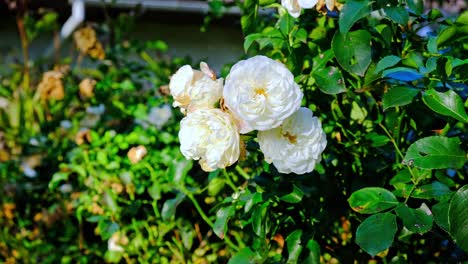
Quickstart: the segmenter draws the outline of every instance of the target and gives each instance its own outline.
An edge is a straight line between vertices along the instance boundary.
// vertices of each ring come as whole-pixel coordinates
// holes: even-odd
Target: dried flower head
[[[41,99],[46,100],[48,99],[61,100],[64,98],[65,93],[63,83],[62,84],[63,73],[58,71],[49,71],[44,73],[42,79],[37,88],[37,92],[39,93]]]
[[[75,139],[75,143],[78,145],[80,145],[87,142],[88,143],[90,143],[92,139],[91,136],[90,130],[88,129],[82,129],[76,134]]]
[[[82,54],[86,54],[93,58],[101,60],[105,58],[105,54],[102,45],[97,38],[94,29],[88,26],[79,30],[74,33],[74,40],[77,47]]]
[[[79,92],[81,97],[86,98],[90,98],[94,96],[94,88],[96,84],[96,81],[92,79],[88,78],[87,78],[83,80],[82,80],[79,85]]]
[[[127,155],[130,160],[132,164],[135,164],[142,160],[145,155],[147,154],[147,150],[146,149],[143,145],[139,145],[139,146],[131,148],[127,154]]]

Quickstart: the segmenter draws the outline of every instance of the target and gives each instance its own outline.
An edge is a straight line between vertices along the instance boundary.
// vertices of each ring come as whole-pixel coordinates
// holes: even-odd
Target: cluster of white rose
[[[343,4],[335,0],[281,0],[281,5],[288,11],[290,15],[296,18],[300,16],[302,9],[310,9],[316,7],[316,10],[326,15],[326,10],[332,11],[336,9],[337,10],[341,10]]]
[[[267,162],[275,165],[279,172],[303,174],[312,171],[317,163],[321,161],[321,154],[325,148],[327,141],[320,122],[308,108],[300,107],[303,95],[292,74],[283,64],[263,56],[256,56],[249,59],[241,61],[235,64],[228,75],[223,86],[223,79],[218,79],[205,63],[200,64],[201,71],[195,70],[187,65],[183,66],[172,76],[169,86],[170,91],[174,99],[174,107],[180,107],[181,111],[186,114],[180,124],[179,136],[182,154],[188,159],[198,160],[203,170],[212,171],[218,168],[224,168],[231,165],[237,161],[241,153],[240,135],[258,130],[258,142]]]

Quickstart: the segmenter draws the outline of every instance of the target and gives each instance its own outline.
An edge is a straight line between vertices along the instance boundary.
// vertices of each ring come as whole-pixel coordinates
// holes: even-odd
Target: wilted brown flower
[[[88,26],[83,28],[82,28],[73,34],[75,43],[77,47],[82,53],[86,54],[90,48],[91,49],[94,46],[97,41],[95,30]]]
[[[81,81],[79,85],[79,89],[80,95],[84,98],[90,98],[94,96],[94,88],[96,84],[96,81],[92,79],[88,78],[86,78]]]
[[[93,58],[96,59],[103,60],[105,57],[105,53],[101,43],[100,42],[96,42],[94,46],[88,51],[88,55]]]
[[[79,30],[74,33],[74,40],[77,47],[81,53],[86,54],[93,58],[98,59],[104,59],[105,55],[102,45],[96,37],[96,32],[91,27],[87,26]]]
[[[88,129],[83,129],[78,132],[75,137],[75,143],[78,145],[80,145],[86,142],[90,143],[92,139],[91,136],[90,130]]]
[[[170,93],[169,85],[163,85],[159,87],[159,92],[164,96],[169,95]]]
[[[327,10],[332,11],[336,10],[340,11],[342,8],[343,6],[344,5],[336,0],[319,0],[316,6],[316,10],[319,12],[323,14],[327,14]]]
[[[127,155],[133,165],[137,163],[147,154],[147,150],[146,149],[143,145],[139,145],[139,146],[131,148],[127,154]]]
[[[2,211],[2,215],[7,219],[12,220],[14,217],[14,211],[16,207],[16,205],[12,203],[4,203],[3,206]]]
[[[46,99],[63,100],[65,93],[62,81],[63,76],[62,72],[57,71],[49,71],[44,73],[41,81],[38,86],[37,90],[39,94],[41,99],[46,100]]]

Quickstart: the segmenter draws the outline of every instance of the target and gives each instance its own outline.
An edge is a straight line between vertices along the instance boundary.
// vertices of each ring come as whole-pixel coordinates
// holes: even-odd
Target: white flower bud
[[[318,0],[281,0],[281,5],[288,11],[290,15],[296,18],[299,17],[301,12],[302,8],[313,8],[318,2]]]
[[[281,63],[273,60],[264,56],[256,56],[249,59],[240,61],[233,66],[226,80],[225,86],[223,91],[224,95],[224,102],[227,107],[239,121],[240,129],[240,133],[247,133],[253,130],[268,130],[279,126],[286,118],[290,116],[299,109],[303,95],[299,87],[295,82],[292,73]]]
[[[181,67],[172,77],[169,86],[170,92],[174,99],[173,107],[180,107],[182,112],[191,112],[197,109],[208,108],[213,108],[215,104],[219,101],[222,95],[223,83],[223,79],[215,79],[216,76],[211,72],[208,72],[209,69],[205,62],[200,65],[205,72],[194,70],[188,65]]]
[[[199,162],[203,170],[208,172],[220,168],[224,168],[233,164],[238,160],[240,154],[239,141],[240,143],[239,133],[235,122],[231,115],[218,109],[201,109],[188,114],[180,123],[179,139],[181,144],[180,148],[183,155],[188,159],[200,160]]]
[[[277,128],[265,131],[258,132],[258,139],[260,147],[265,156],[265,160],[269,163],[273,163],[280,173],[290,173],[303,174],[313,171],[315,165],[321,161],[321,154],[325,148],[327,143],[325,134],[317,117],[313,117],[312,111],[302,106],[297,112],[283,122],[281,126]]]

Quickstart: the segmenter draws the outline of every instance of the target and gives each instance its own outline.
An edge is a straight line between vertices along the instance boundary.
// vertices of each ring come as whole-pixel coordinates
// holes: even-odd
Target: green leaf
[[[391,107],[402,106],[406,105],[412,102],[413,98],[417,95],[419,91],[405,86],[399,86],[391,88],[390,89],[390,90],[384,94],[383,99],[383,109],[384,111],[389,108]]]
[[[468,25],[468,11],[464,11],[463,13],[459,15],[460,16],[456,19],[456,23],[462,24],[464,25]]]
[[[457,138],[451,138],[436,136],[431,136],[419,140],[413,143],[408,149],[402,164],[427,169],[461,168],[466,161],[466,157],[464,151],[459,148],[460,140]]]
[[[344,34],[337,31],[332,41],[332,48],[336,58],[339,63],[346,71],[362,76],[364,76],[364,74],[371,62],[371,36],[369,32],[365,30],[359,30],[351,32]]]
[[[464,185],[455,193],[450,202],[448,213],[449,232],[458,246],[467,252],[468,252],[468,189],[468,185]]]
[[[375,187],[368,187],[359,190],[351,194],[350,199],[349,197],[348,202],[353,210],[359,213],[366,214],[371,214],[383,211],[394,207],[398,205],[398,202],[394,194],[387,190],[383,188]]]
[[[379,253],[389,248],[393,242],[394,236],[397,230],[396,217],[394,214],[388,213],[379,213],[369,217],[362,222],[359,226],[356,232],[356,243],[365,251],[373,257]]]
[[[257,263],[255,256],[255,254],[250,248],[246,247],[244,248],[243,248],[232,257],[228,262],[228,264],[253,264]]]
[[[105,240],[109,239],[112,235],[113,234],[119,230],[119,226],[117,223],[107,220],[104,219],[98,223],[98,227],[100,231],[100,233],[103,239]]]
[[[214,233],[220,238],[223,239],[226,233],[227,229],[227,225],[228,219],[234,215],[235,211],[235,207],[233,206],[227,206],[229,207],[224,207],[218,210],[216,214],[216,220],[214,224],[213,229]]]
[[[281,197],[280,196],[280,200],[290,203],[297,203],[301,202],[304,195],[304,193],[300,188],[295,185],[293,185],[293,190],[292,192]]]
[[[407,25],[409,17],[408,11],[402,6],[398,7],[388,7],[384,8],[384,11],[387,16],[392,20],[397,23],[405,26]]]
[[[255,41],[263,37],[263,34],[259,33],[253,33],[255,34],[250,34],[246,36],[244,41],[243,48],[244,46],[244,51],[246,54],[253,43]]]
[[[433,222],[433,218],[432,213],[424,203],[422,206],[423,208],[414,209],[410,208],[405,205],[402,205],[396,208],[396,212],[398,216],[403,222],[404,226],[409,230],[416,233],[423,234],[431,230]]]
[[[411,174],[408,169],[405,169],[399,172],[390,180],[390,184],[393,185],[400,183],[406,183],[411,182]]]
[[[431,199],[442,200],[446,197],[450,195],[451,193],[450,189],[445,185],[437,181],[432,182],[434,183],[423,185],[415,189],[412,194],[411,197],[415,198],[424,199]]]
[[[289,234],[286,239],[285,239],[288,252],[288,259],[286,263],[289,264],[298,263],[301,252],[303,247],[301,242],[302,230],[298,229]]]
[[[325,68],[322,68],[313,72],[313,76],[316,80],[317,84],[321,91],[327,94],[336,94],[341,93],[347,91],[345,86],[343,77],[339,69],[333,66]]]
[[[267,224],[267,220],[266,218],[268,213],[268,209],[269,203],[265,203],[255,208],[252,214],[252,226],[254,233],[260,237],[265,237],[267,229],[268,229]]]
[[[320,245],[314,240],[309,240],[306,246],[309,250],[309,254],[303,263],[316,264],[320,264],[320,255],[321,257],[320,250]]]
[[[295,20],[292,16],[291,17],[287,11],[283,16],[281,16],[278,22],[279,28],[281,31],[285,36],[289,36],[290,33],[294,25]]]
[[[175,215],[176,209],[179,204],[184,200],[185,196],[186,195],[182,193],[178,193],[175,198],[166,200],[166,201],[163,205],[163,207],[161,213],[162,218],[164,221],[168,221],[172,219]]]
[[[53,176],[48,185],[49,190],[53,190],[57,188],[62,181],[64,181],[68,180],[69,176],[69,173],[61,171],[54,173]]]
[[[442,202],[435,204],[432,208],[432,210],[436,224],[442,228],[444,230],[448,232],[449,228],[448,215],[449,205],[449,201],[444,201],[446,202]]]
[[[390,55],[383,58],[378,62],[376,67],[374,71],[376,73],[378,73],[386,69],[394,66],[401,61],[401,58],[398,57],[394,55]]]
[[[370,14],[369,4],[369,0],[359,1],[351,0],[347,1],[341,10],[339,20],[339,24],[340,32],[344,34],[348,32],[356,21]]]
[[[424,10],[424,4],[423,0],[407,0],[406,2],[411,11],[413,11],[417,16],[421,15]]]
[[[463,122],[468,123],[468,116],[465,110],[463,102],[459,95],[453,91],[449,90],[443,93],[439,92],[435,90],[429,90],[424,93],[423,98],[424,103],[432,110],[437,113],[448,116],[450,116],[458,120]]]

